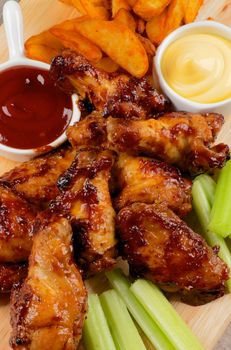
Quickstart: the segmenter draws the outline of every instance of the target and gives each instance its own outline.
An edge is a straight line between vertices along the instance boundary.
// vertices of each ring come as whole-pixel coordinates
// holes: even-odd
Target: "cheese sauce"
[[[219,102],[231,97],[231,41],[220,36],[209,34],[190,34],[178,39],[167,48],[163,56],[161,67],[164,78],[173,90],[180,95],[193,101],[205,104]]]

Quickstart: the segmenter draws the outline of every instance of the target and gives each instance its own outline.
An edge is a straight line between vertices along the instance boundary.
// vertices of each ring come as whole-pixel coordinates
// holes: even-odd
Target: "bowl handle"
[[[20,58],[24,57],[24,45],[23,24],[23,20],[21,8],[17,2],[13,0],[8,0],[5,4],[3,8],[3,18],[4,26],[6,34],[7,41],[9,53],[9,59],[11,60]]]

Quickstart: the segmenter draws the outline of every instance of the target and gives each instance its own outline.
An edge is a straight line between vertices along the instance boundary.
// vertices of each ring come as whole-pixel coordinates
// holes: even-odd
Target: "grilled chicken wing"
[[[132,274],[136,276],[142,276],[158,284],[165,289],[174,291],[179,290],[184,298],[191,304],[197,304],[204,303],[223,295],[224,291],[224,282],[229,278],[228,269],[225,263],[219,258],[214,250],[207,245],[203,238],[193,231],[169,209],[160,205],[152,205],[136,203],[121,210],[117,219],[117,224],[121,250],[124,258],[128,260]]]
[[[23,280],[27,275],[28,268],[26,263],[15,264],[13,263],[0,263],[0,293],[6,293],[10,292],[13,286]]]
[[[65,216],[71,220],[74,234],[74,245],[76,258],[78,265],[84,269],[88,274],[99,272],[114,265],[116,252],[115,248],[116,244],[115,233],[115,213],[111,203],[110,195],[108,185],[111,169],[114,162],[114,156],[113,152],[109,151],[84,150],[77,153],[76,157],[70,168],[59,179],[58,184],[61,194],[50,206],[51,213],[57,213]]]
[[[119,158],[114,167],[114,182],[118,184],[118,189],[120,192],[115,201],[115,206],[117,210],[119,210],[126,206],[135,202],[150,203],[164,203],[180,216],[184,216],[191,211],[191,182],[181,176],[179,170],[163,162],[154,159],[143,157],[134,157],[124,153],[119,155]]]
[[[11,190],[0,185],[0,263],[11,262],[15,263],[16,262],[27,261],[32,245],[32,235],[33,225],[36,215],[34,209],[23,199],[14,194]]]
[[[73,146],[79,149],[84,147],[88,144],[99,145],[118,152],[126,152],[135,155],[143,154],[163,160],[170,164],[175,164],[184,171],[189,171],[192,173],[196,173],[222,167],[225,161],[229,156],[229,149],[227,145],[219,144],[211,147],[224,121],[223,116],[218,114],[208,114],[204,115],[179,112],[167,113],[157,119],[139,120],[127,120],[110,117],[104,120],[97,115],[90,116],[76,125],[69,128],[68,133],[68,137]]]
[[[139,79],[124,74],[112,73],[108,73],[94,67],[82,56],[69,50],[65,50],[62,54],[54,59],[51,66],[51,75],[56,82],[67,90],[68,87],[71,92],[75,91],[79,94],[83,105],[86,100],[91,102],[96,110],[101,112],[103,116],[111,116],[123,118],[144,119],[155,113],[163,111],[169,106],[168,100],[154,89],[145,78]],[[69,80],[73,86],[70,88]]]
[[[58,195],[57,180],[60,175],[71,165],[75,155],[75,151],[69,146],[65,146],[55,151],[25,163],[23,163],[0,178],[0,182],[12,189],[22,197],[28,201],[40,207],[44,207],[47,203]]]
[[[49,224],[35,235],[32,251],[29,262],[29,271],[28,276],[22,285],[15,288],[11,297],[11,322],[13,330],[10,342],[13,349],[22,350],[74,350],[77,348],[81,335],[85,315],[86,305],[86,291],[82,280],[81,275],[73,261],[71,241],[72,233],[71,228],[67,220],[63,218],[59,218]]]

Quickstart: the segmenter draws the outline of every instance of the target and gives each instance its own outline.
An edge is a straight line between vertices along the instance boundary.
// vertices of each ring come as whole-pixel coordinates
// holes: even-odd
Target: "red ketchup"
[[[6,69],[0,73],[0,143],[12,147],[22,149],[34,149],[47,145],[53,141],[63,133],[67,127],[72,117],[72,103],[71,96],[67,95],[58,88],[54,84],[49,77],[49,71],[33,67],[25,66],[17,66],[17,67]]]

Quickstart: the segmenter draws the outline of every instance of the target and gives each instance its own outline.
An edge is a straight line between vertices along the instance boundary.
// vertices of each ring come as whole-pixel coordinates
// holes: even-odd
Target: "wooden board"
[[[205,349],[209,350],[213,349],[216,343],[221,336],[228,325],[231,321],[231,295],[227,295],[220,299],[200,307],[191,307],[182,303],[175,301],[173,303],[177,310],[199,338],[204,345]],[[75,10],[68,6],[60,3],[56,0],[22,0],[21,2],[25,23],[25,39],[31,35],[39,32],[65,19],[73,17],[77,14]],[[204,19],[211,17],[226,24],[231,26],[231,0],[206,0],[199,14],[198,19]],[[7,296],[1,296],[0,303],[0,350],[10,350],[8,343],[10,333],[9,314],[9,301]],[[231,145],[231,117],[226,116],[226,124],[221,133],[218,139]],[[7,59],[7,51],[3,28],[1,26],[0,31],[0,41],[1,45],[0,54],[0,63]],[[0,174],[15,166],[16,162],[13,162],[0,157]]]

